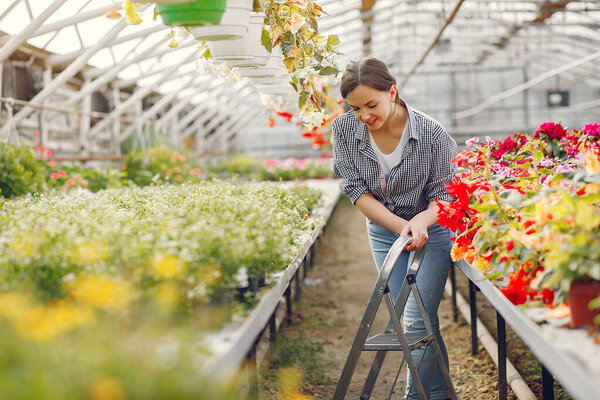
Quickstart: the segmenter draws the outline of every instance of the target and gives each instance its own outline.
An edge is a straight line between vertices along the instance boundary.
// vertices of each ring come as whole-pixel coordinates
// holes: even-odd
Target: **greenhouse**
[[[1,0],[0,9],[0,399],[89,399],[93,400],[160,399],[572,399],[600,399],[600,31],[600,1],[241,0]]]

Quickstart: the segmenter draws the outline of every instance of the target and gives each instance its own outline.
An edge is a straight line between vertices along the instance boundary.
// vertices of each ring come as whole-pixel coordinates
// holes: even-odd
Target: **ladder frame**
[[[367,341],[376,337],[369,338],[368,336],[381,301],[385,299],[386,305],[390,314],[390,319],[383,335],[395,333],[401,348],[400,350],[397,344],[389,346],[387,350],[377,350],[376,354],[359,399],[364,400],[369,399],[388,351],[403,351],[403,358],[388,398],[392,395],[396,381],[405,361],[412,375],[413,382],[421,399],[426,400],[427,397],[417,369],[432,357],[436,358],[446,381],[450,396],[454,399],[458,399],[429,318],[424,306],[422,298],[416,285],[416,278],[426,251],[426,245],[416,251],[409,266],[398,297],[394,303],[389,290],[388,283],[398,258],[412,240],[412,236],[400,236],[391,247],[384,261],[350,351],[334,393],[333,400],[343,400],[346,394],[355,369],[362,352],[371,350],[365,348]],[[418,338],[416,342],[409,343],[400,319],[411,292],[414,297],[423,319],[427,334]],[[434,354],[416,363],[410,351],[425,346],[425,352],[429,345],[433,346]]]

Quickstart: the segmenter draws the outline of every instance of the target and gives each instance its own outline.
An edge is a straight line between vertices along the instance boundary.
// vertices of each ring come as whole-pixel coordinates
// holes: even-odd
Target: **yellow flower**
[[[178,47],[179,45],[178,41],[174,39],[171,39],[168,44],[168,47],[172,49],[174,49]]]
[[[126,14],[127,22],[132,25],[136,25],[141,24],[142,20],[138,11],[137,7],[132,1],[128,0],[124,0],[122,4],[122,7]]]
[[[185,269],[185,263],[178,258],[172,255],[166,255],[158,254],[154,256],[152,264],[153,271],[160,277],[169,279],[181,276]]]
[[[90,390],[91,400],[125,400],[126,398],[125,391],[120,381],[114,378],[108,377],[100,377],[95,380],[92,385]]]
[[[15,324],[18,331],[23,337],[39,341],[44,341],[49,340],[63,333],[90,322],[93,318],[93,313],[89,308],[76,307],[64,301],[61,301],[50,305],[34,307],[23,313],[16,318]]]
[[[118,309],[126,307],[131,301],[133,296],[131,285],[127,282],[118,279],[98,277],[83,277],[71,283],[70,294],[76,300],[84,304],[95,308]]]

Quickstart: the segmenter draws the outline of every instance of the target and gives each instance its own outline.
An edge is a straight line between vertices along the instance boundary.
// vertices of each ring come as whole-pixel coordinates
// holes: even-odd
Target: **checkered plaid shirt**
[[[358,121],[353,112],[349,111],[335,119],[332,125],[332,145],[333,149],[332,166],[334,174],[341,178],[340,188],[354,204],[361,194],[370,193],[396,215],[411,217],[425,210],[433,199],[452,201],[452,197],[445,192],[446,181],[451,181],[458,167],[450,162],[457,153],[457,143],[451,138],[441,124],[427,115],[411,108],[405,104],[408,111],[408,129],[409,139],[404,149],[400,163],[391,170],[387,179],[383,175],[376,155],[368,139],[366,124]]]

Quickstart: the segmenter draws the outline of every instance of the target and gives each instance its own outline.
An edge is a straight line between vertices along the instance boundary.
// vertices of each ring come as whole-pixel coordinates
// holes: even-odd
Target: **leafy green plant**
[[[0,195],[8,198],[34,192],[42,191],[44,187],[44,178],[42,164],[36,160],[34,153],[29,147],[9,144],[0,141]]]
[[[125,164],[125,174],[126,178],[139,186],[146,186],[151,184],[170,183],[178,184],[187,181],[195,181],[199,180],[201,173],[197,161],[189,154],[184,150],[171,148],[164,145],[156,145],[144,151],[133,151],[128,154]]]

